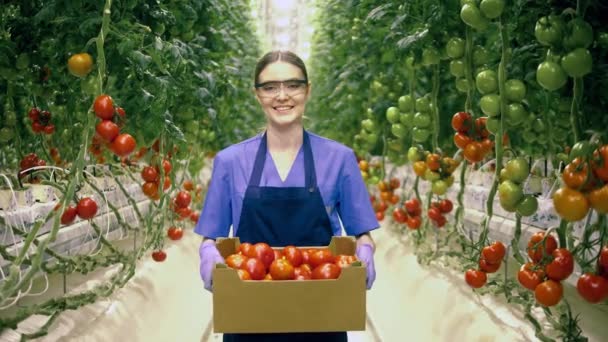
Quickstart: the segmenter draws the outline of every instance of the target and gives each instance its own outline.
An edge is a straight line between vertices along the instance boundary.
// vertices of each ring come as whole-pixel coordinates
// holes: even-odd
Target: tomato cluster
[[[32,123],[31,124],[32,131],[35,133],[44,133],[49,135],[55,133],[55,125],[51,123],[51,117],[52,117],[51,113],[47,110],[41,111],[38,107],[33,107],[28,111],[28,116]]]
[[[69,225],[74,221],[77,216],[84,220],[91,219],[96,215],[98,208],[97,202],[89,197],[85,197],[80,199],[76,206],[68,205],[65,209],[60,219],[62,225]],[[58,210],[60,206],[58,203],[54,210]]]
[[[19,178],[24,178],[28,175],[32,174],[35,171],[30,169],[39,166],[46,166],[46,161],[40,158],[34,153],[30,153],[22,158],[20,162]],[[31,178],[31,182],[35,182],[39,181],[35,178]]]
[[[491,19],[495,19],[501,16],[504,9],[505,3],[503,0],[481,0],[478,6],[476,1],[461,1],[462,5],[460,13],[460,16],[463,22],[469,26],[479,31],[485,31],[489,24]]]
[[[393,218],[395,222],[405,224],[407,225],[409,229],[415,230],[420,228],[422,222],[421,215],[422,210],[421,209],[420,201],[416,198],[412,198],[404,202],[403,206],[402,208],[398,207],[394,208],[393,213]]]
[[[431,182],[431,191],[436,195],[441,196],[445,194],[454,181],[453,173],[460,164],[458,161],[450,157],[444,157],[437,153],[431,153],[428,151],[422,151],[419,147],[412,146],[408,151],[408,160],[413,163],[413,169],[415,174],[425,180]]]
[[[494,142],[489,139],[490,133],[486,127],[487,119],[486,117],[482,117],[478,118],[473,121],[471,114],[464,112],[457,112],[452,118],[452,127],[456,132],[453,139],[456,146],[463,150],[463,155],[465,159],[472,163],[476,163],[482,161],[492,150],[494,146]]]
[[[240,244],[237,252],[226,257],[225,261],[228,266],[236,270],[241,280],[263,280],[267,281],[278,280],[302,280],[335,279],[339,277],[342,268],[347,267],[358,259],[353,255],[340,255],[334,256],[328,248],[298,248],[294,246],[287,246],[281,249],[273,249],[268,244],[260,242],[255,244],[245,243]]]
[[[116,155],[120,157],[126,157],[134,151],[136,146],[136,141],[130,134],[124,133],[120,134],[120,129],[124,124],[126,113],[122,107],[114,106],[114,102],[110,96],[103,94],[98,96],[95,100],[93,108],[96,116],[102,120],[96,126],[96,135],[93,141],[91,152],[96,155],[101,154],[101,146],[106,145]]]
[[[599,303],[608,298],[608,244],[602,247],[597,263],[597,274],[591,273],[589,272],[582,275],[577,282],[577,291],[585,300],[591,303]]]
[[[144,181],[142,188],[143,193],[149,198],[153,200],[157,200],[160,199],[159,187],[160,185],[160,169],[158,165],[152,166],[145,166],[141,172],[141,176]],[[163,192],[170,188],[171,184],[171,180],[168,175],[172,168],[171,162],[163,158],[162,165],[165,177],[163,183]]]
[[[364,159],[359,159],[358,164],[362,177],[365,182],[376,185],[380,181],[381,173],[382,173],[381,166],[378,162],[369,162]]]
[[[375,195],[370,195],[370,200],[373,208],[376,213],[376,217],[378,221],[382,221],[385,217],[385,213],[389,206],[390,203],[394,205],[398,203],[400,199],[399,195],[395,194],[394,190],[398,189],[400,185],[400,181],[396,178],[393,178],[388,181],[382,180],[377,183],[377,188],[379,192],[380,199],[378,200]]]
[[[432,202],[429,209],[427,211],[427,215],[431,221],[434,225],[440,228],[446,224],[447,220],[444,215],[448,214],[452,211],[453,207],[453,203],[448,199],[444,199]]]
[[[192,222],[197,223],[199,217],[199,213],[192,210],[190,206],[192,201],[192,197],[189,191],[185,190],[180,190],[176,195],[170,206],[173,210],[179,221],[189,218]]]
[[[553,197],[553,201],[556,212],[565,220],[570,221],[577,221],[583,219],[587,214],[591,207],[600,214],[604,214],[608,212],[608,144],[595,148],[589,142],[581,141],[574,145],[570,153],[571,162],[567,164],[562,174],[563,186],[554,193]]]
[[[500,184],[498,188],[499,200],[501,207],[508,212],[516,212],[522,216],[529,216],[534,214],[538,207],[538,200],[532,195],[523,193],[523,184],[527,178],[530,172],[529,165],[525,158],[520,157],[508,161],[500,173]]]
[[[465,280],[467,284],[473,288],[481,288],[487,283],[487,273],[494,273],[498,271],[504,258],[506,253],[506,249],[503,243],[499,241],[496,241],[482,249],[478,262],[479,268],[477,269],[470,269],[465,272]]]

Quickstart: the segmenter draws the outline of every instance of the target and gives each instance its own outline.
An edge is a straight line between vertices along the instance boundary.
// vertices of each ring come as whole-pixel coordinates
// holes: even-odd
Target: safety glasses
[[[292,79],[294,80],[276,81],[269,81],[261,83],[256,83],[255,86],[257,92],[259,96],[264,97],[274,97],[278,95],[282,89],[285,94],[289,96],[293,96],[301,94],[305,92],[307,87],[308,81],[303,79]]]

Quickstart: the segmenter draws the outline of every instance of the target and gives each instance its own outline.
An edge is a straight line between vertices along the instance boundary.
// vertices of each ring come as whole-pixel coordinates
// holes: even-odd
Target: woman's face
[[[302,118],[310,92],[310,85],[306,83],[290,82],[279,83],[282,81],[300,81],[304,80],[304,73],[297,67],[289,63],[281,61],[277,61],[266,66],[258,76],[258,84],[263,85],[256,89],[256,97],[266,115],[269,124],[281,127],[285,127],[294,124],[301,124]],[[274,81],[279,81],[276,83],[271,83]]]

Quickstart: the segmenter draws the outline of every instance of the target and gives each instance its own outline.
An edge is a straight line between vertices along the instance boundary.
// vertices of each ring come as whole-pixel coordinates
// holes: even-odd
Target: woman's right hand
[[[200,264],[200,274],[203,281],[205,289],[211,292],[212,290],[212,273],[214,268],[216,264],[220,263],[224,263],[224,259],[223,259],[215,245],[215,240],[205,239],[201,244],[199,248]]]

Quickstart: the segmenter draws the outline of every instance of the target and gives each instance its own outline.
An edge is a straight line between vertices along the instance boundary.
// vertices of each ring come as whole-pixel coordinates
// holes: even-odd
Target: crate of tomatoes
[[[354,237],[333,237],[329,245],[325,247],[271,247],[265,243],[252,244],[239,242],[238,238],[217,239],[216,245],[226,263],[217,265],[213,272],[213,317],[214,331],[220,333],[258,333],[346,331],[365,330],[366,310],[366,274],[364,266],[355,256],[356,243]]]

